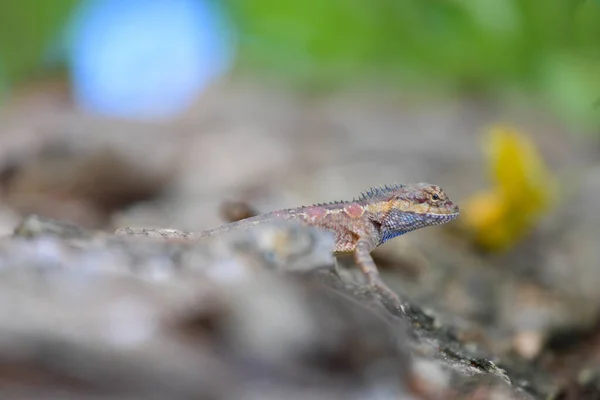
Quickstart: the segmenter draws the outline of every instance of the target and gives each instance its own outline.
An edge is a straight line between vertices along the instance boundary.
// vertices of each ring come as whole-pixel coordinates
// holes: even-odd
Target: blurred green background
[[[465,91],[503,96],[526,96],[542,103],[560,116],[573,121],[588,122],[595,119],[594,103],[600,96],[600,2],[595,0],[484,0],[462,1],[440,0],[280,0],[223,0],[219,3],[227,13],[237,32],[236,71],[276,78],[303,88],[318,89],[347,86],[365,81],[381,81],[400,88],[448,93]],[[43,2],[31,0],[3,0],[0,4],[0,59],[3,92],[52,66],[51,50],[57,47],[73,9],[81,2],[74,0],[55,0]]]

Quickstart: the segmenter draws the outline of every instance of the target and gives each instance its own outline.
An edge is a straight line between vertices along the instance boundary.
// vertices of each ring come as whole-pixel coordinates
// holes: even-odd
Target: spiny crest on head
[[[359,198],[353,201],[366,201],[374,199],[384,198],[389,196],[396,190],[406,186],[402,184],[391,184],[393,185],[388,185],[373,187],[362,193]]]

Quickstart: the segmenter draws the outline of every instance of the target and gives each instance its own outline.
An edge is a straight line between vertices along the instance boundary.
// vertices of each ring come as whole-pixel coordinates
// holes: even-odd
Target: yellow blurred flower
[[[491,181],[493,185],[491,189],[474,195],[463,202],[463,210],[462,223],[471,233],[476,244],[487,250],[494,251],[507,250],[532,229],[554,202],[556,190],[556,183],[553,176],[547,168],[532,141],[525,135],[512,128],[499,126],[491,129],[485,143],[485,147]]]

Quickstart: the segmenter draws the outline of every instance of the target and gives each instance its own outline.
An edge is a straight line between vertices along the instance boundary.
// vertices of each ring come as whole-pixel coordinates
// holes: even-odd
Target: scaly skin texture
[[[335,247],[332,252],[337,255],[351,253],[370,284],[396,306],[401,308],[401,303],[397,295],[381,280],[376,266],[370,254],[376,247],[393,238],[423,227],[445,224],[459,216],[459,209],[440,187],[426,183],[396,185],[373,188],[351,201],[340,201],[275,211],[240,220],[209,230],[198,232],[185,232],[167,229],[150,229],[120,228],[114,233],[128,235],[139,235],[166,238],[176,238],[197,239],[234,230],[250,228],[259,224],[276,220],[289,220],[331,231],[335,234]]]

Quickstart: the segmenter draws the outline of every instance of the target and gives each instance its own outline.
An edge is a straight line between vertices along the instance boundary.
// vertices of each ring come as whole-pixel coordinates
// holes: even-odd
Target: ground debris
[[[86,149],[82,146],[66,140],[49,140],[36,150],[22,153],[17,152],[7,159],[0,158],[0,198],[3,203],[24,215],[36,213],[49,217],[70,221],[89,228],[97,228],[106,226],[112,213],[137,202],[153,199],[163,193],[173,176],[173,168],[165,168],[158,170],[147,165],[141,166],[131,160],[114,145],[96,145]]]

